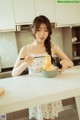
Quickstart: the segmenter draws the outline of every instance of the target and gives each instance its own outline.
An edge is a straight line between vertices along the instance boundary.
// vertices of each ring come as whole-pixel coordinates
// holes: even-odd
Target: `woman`
[[[45,56],[50,55],[51,57],[51,61],[53,65],[54,63],[54,55],[58,56],[61,60],[60,63],[62,66],[61,71],[63,71],[68,68],[73,66],[73,63],[65,54],[56,44],[50,42],[51,38],[52,31],[50,22],[48,18],[42,15],[41,16],[37,16],[34,20],[32,26],[32,32],[34,36],[34,42],[23,47],[20,52],[17,60],[14,66],[12,73],[13,76],[17,76],[20,75],[27,67],[29,70],[29,75],[30,73],[41,72],[41,70],[44,64],[45,60],[45,58],[44,57],[40,57],[41,56]],[[63,110],[63,106],[61,101],[57,101],[57,102],[52,103],[40,106],[36,106],[31,108],[29,108],[29,118],[32,119],[30,118],[34,117],[38,120],[48,119],[52,119],[54,120],[57,115],[58,117],[58,113],[62,111]],[[35,58],[35,57],[39,57],[39,58]]]

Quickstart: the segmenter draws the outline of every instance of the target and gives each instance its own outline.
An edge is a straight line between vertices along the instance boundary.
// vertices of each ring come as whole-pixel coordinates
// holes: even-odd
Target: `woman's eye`
[[[48,32],[48,30],[46,29],[44,29],[44,32]],[[37,31],[39,32],[43,30],[39,29]]]
[[[37,31],[41,31],[39,28]]]
[[[45,31],[46,32],[48,32],[47,28]]]

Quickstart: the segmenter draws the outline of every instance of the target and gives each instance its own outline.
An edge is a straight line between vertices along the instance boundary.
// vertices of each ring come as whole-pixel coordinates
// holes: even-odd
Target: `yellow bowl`
[[[56,76],[58,73],[58,68],[54,69],[56,70],[48,71],[42,71],[42,75],[45,77],[51,78]]]

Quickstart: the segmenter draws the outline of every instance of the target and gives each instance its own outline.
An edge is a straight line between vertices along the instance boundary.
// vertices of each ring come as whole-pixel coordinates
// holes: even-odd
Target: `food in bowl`
[[[51,59],[50,55],[49,55],[45,57],[45,63],[42,69],[42,72],[43,76],[48,77],[53,77],[57,75],[58,69],[58,68],[51,63]]]

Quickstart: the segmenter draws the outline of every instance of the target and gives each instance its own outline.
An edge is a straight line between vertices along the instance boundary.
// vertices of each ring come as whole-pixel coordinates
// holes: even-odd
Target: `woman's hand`
[[[68,68],[68,61],[66,60],[61,60],[60,63],[62,66],[63,67],[59,70],[62,72],[66,69]]]
[[[26,56],[24,60],[28,65],[31,65],[34,59],[34,57],[32,56]]]

